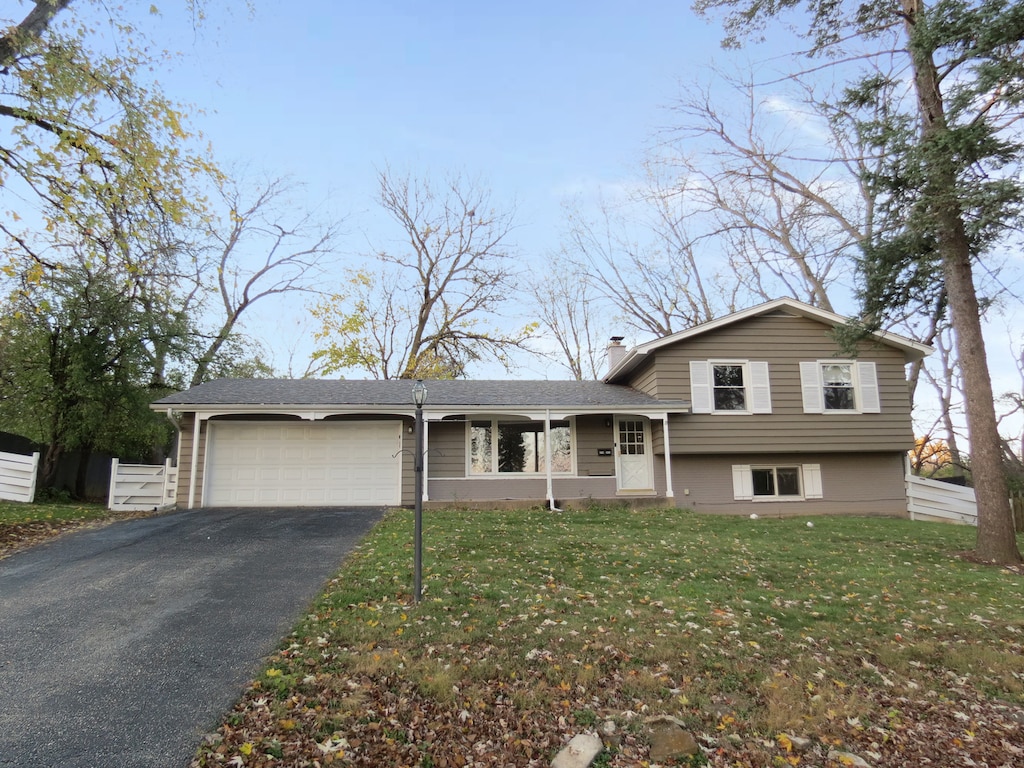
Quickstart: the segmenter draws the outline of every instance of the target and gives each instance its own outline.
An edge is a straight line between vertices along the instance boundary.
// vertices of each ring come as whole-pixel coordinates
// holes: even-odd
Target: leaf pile
[[[424,602],[413,606],[408,593],[411,554],[408,513],[394,513],[373,532],[195,758],[192,766],[546,766],[571,737],[611,721],[616,725],[597,766],[650,765],[646,720],[664,713],[684,723],[697,740],[702,753],[676,764],[727,766],[842,766],[853,753],[877,768],[913,765],[1004,767],[1024,765],[1024,580],[1018,574],[953,559],[971,532],[953,527],[877,519],[820,519],[811,533],[802,521],[711,518],[670,511],[593,510],[574,514],[449,512],[428,514]]]

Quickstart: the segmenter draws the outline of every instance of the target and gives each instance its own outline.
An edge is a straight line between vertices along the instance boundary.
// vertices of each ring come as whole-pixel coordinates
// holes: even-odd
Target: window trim
[[[690,376],[692,413],[720,415],[763,415],[772,413],[769,365],[766,361],[754,361],[743,359],[709,359],[705,360],[691,360],[689,364]],[[743,381],[745,409],[716,409],[714,402],[714,366],[740,366],[743,371]]]
[[[780,465],[751,465],[750,469],[753,488],[752,492],[753,500],[770,500],[774,501],[783,500],[801,500],[805,499],[802,465],[796,464],[782,464]],[[794,494],[780,494],[779,489],[778,470],[795,470],[797,478],[798,492]],[[774,489],[774,494],[760,494],[756,492],[756,485],[753,481],[754,472],[771,472]]]
[[[751,501],[756,503],[775,502],[799,502],[823,498],[821,467],[818,463],[780,462],[778,463],[765,463],[732,465],[734,500],[741,501]],[[772,495],[755,495],[753,487],[753,471],[771,469],[776,471],[779,469],[796,468],[799,474],[800,495],[778,495],[776,481],[776,493]]]
[[[498,469],[498,453],[495,449],[495,439],[499,432],[499,424],[536,424],[542,427],[541,434],[547,434],[555,423],[565,422],[568,426],[571,467],[568,471],[558,471],[552,468],[551,477],[572,477],[577,475],[577,453],[575,416],[570,416],[564,419],[551,419],[548,423],[543,419],[532,419],[510,416],[482,416],[467,416],[465,438],[465,477],[470,478],[543,478],[547,476],[546,467],[537,472],[503,472]],[[492,441],[491,472],[474,472],[473,467],[472,444],[472,430],[476,422],[489,422],[492,433]]]
[[[877,368],[874,362],[849,359],[830,358],[800,362],[800,377],[803,409],[804,413],[817,413],[831,415],[855,415],[881,412],[880,390],[878,385]],[[823,372],[825,365],[850,365],[854,400],[854,409],[826,409],[824,393],[825,385]]]

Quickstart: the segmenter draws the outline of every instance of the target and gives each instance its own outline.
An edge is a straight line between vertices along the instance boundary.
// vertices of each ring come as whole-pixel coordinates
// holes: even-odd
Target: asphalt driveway
[[[74,533],[0,561],[0,766],[81,768],[178,767],[187,765],[204,733],[215,729],[222,715],[342,562],[343,558],[383,514],[379,509],[188,510]]]

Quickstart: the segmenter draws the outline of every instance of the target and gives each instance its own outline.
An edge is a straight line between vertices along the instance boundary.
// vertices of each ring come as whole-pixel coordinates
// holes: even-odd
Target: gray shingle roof
[[[411,380],[251,379],[220,379],[205,383],[186,391],[157,400],[152,406],[247,406],[270,405],[350,406],[385,406],[412,407]],[[676,410],[688,405],[680,401],[661,401],[629,387],[593,381],[509,380],[427,380],[427,407],[508,407],[513,406],[546,408],[591,407],[661,409]]]

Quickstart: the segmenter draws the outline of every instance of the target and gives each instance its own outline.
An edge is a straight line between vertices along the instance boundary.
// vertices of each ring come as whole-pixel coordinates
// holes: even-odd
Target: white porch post
[[[423,424],[423,454],[422,458],[423,476],[422,501],[429,501],[429,473],[428,469],[429,459],[429,421],[424,417]]]
[[[195,411],[194,418],[190,470],[189,489],[188,508],[191,509],[195,507],[195,495],[197,484],[197,469],[201,422],[199,413]]]
[[[553,485],[551,455],[550,423],[551,419],[550,409],[546,409],[545,414],[544,430],[545,436],[545,460],[546,488],[549,505],[553,510],[555,507],[555,501],[553,491]]]
[[[672,471],[671,462],[671,450],[669,430],[669,413],[662,414],[663,434],[665,457],[666,489],[666,498],[674,498]]]

